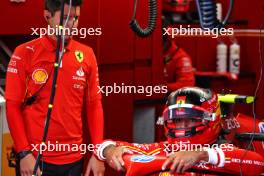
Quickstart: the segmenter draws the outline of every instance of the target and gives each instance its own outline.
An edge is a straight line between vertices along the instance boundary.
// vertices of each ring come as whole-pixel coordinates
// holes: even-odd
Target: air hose
[[[149,11],[148,22],[148,26],[144,29],[141,28],[136,19],[137,4],[137,0],[134,0],[134,8],[133,17],[130,23],[130,26],[133,31],[139,36],[142,37],[147,37],[152,34],[152,33],[154,30],[156,25],[157,13],[157,1],[155,0],[149,0]]]
[[[224,19],[223,22],[221,22],[217,19],[216,12],[216,3],[213,1],[215,0],[196,0],[196,3],[199,15],[200,23],[202,28],[205,29],[222,28],[227,22],[231,14],[233,8],[234,2],[234,0],[230,0],[229,8],[227,14]]]

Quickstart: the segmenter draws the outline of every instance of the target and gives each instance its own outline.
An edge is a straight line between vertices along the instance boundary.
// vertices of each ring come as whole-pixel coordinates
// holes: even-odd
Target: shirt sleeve
[[[97,99],[101,99],[101,95],[99,86],[100,86],[99,82],[99,78],[98,69],[96,58],[92,50],[91,50],[90,54],[89,63],[89,74],[88,76],[87,95],[86,99],[89,103],[89,101],[93,101]]]
[[[86,108],[87,114],[86,112],[87,118],[87,124],[89,131],[91,139],[91,142],[95,145],[100,143],[103,141],[104,125],[103,110],[101,100],[101,95],[99,91],[99,82],[98,69],[96,59],[93,52],[91,52],[90,64],[89,65],[90,70],[88,80],[86,100]]]
[[[30,150],[30,145],[26,136],[25,128],[23,118],[21,111],[21,104],[22,103],[9,100],[7,100],[6,103],[6,108],[7,120],[10,131],[12,138],[13,138],[15,151],[18,153],[24,150]]]
[[[202,170],[209,170],[213,172],[222,173],[226,175],[239,175],[243,174],[244,175],[257,176],[264,172],[264,158],[259,154],[255,152],[243,149],[240,149],[235,147],[231,144],[221,144],[220,147],[215,147],[208,149],[207,148],[209,158],[209,162],[205,163],[200,162],[200,163],[194,166],[195,169]],[[206,167],[202,167],[201,168],[202,164],[206,164]]]
[[[6,80],[6,85],[5,98],[8,100],[10,100],[22,102],[24,98],[26,91],[26,67],[25,60],[27,56],[24,49],[22,47],[18,47],[15,51],[10,60],[7,71]]]
[[[15,51],[10,60],[8,67],[6,81],[6,87],[5,96],[7,100],[6,105],[7,118],[8,124],[14,143],[14,145],[16,152],[19,152],[23,150],[29,150],[30,147],[26,136],[22,113],[21,108],[22,104],[26,91],[26,67],[25,60],[28,56],[26,54],[25,48],[19,46]]]
[[[242,149],[241,149],[234,147],[224,147],[226,148],[222,148],[225,157],[224,158],[224,165],[223,170],[228,171],[231,173],[239,175],[241,174],[242,171],[243,175],[259,175],[264,172],[264,157],[259,154],[253,151]]]

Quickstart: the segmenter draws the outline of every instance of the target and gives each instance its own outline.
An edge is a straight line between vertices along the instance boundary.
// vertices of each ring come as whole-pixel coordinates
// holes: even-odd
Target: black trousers
[[[40,169],[42,170],[42,176],[82,176],[83,166],[83,159],[82,159],[78,161],[73,163],[61,165],[57,165],[44,162],[43,161],[43,165],[41,161],[40,165]],[[17,164],[20,162],[17,162],[16,172],[16,176],[20,176],[20,164]]]

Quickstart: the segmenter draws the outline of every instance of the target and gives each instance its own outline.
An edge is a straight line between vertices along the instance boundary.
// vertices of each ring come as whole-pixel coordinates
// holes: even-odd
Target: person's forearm
[[[16,152],[20,152],[26,150],[30,150],[30,144],[29,144],[25,130],[25,128],[21,110],[21,104],[22,103],[18,102],[7,100],[6,105],[6,110],[7,120],[11,135],[13,139]]]
[[[199,152],[200,154],[200,159],[201,161],[205,161],[208,162],[209,160],[209,156],[208,152],[204,150],[205,151],[201,151]]]
[[[112,144],[111,144],[107,146],[103,149],[103,153],[102,153],[104,158],[106,158],[106,157],[110,151],[114,149],[115,147],[116,149],[116,145]]]
[[[87,121],[90,134],[91,138],[91,140],[94,145],[99,144],[103,142],[104,126],[104,122],[102,105],[100,100],[94,100],[96,101],[88,102],[87,105],[87,111],[88,109],[87,115],[88,121]]]
[[[264,158],[261,154],[255,153],[257,152],[242,149],[234,148],[228,148],[227,150],[226,148],[224,152],[225,156],[225,162],[224,169],[226,169],[231,171],[234,173],[240,174],[241,170],[243,173],[243,175],[259,175],[264,172]]]
[[[219,148],[215,147],[215,148],[206,149],[208,152],[208,162],[203,165],[207,167],[200,167],[201,163],[197,165],[193,166],[193,168],[201,171],[205,170],[213,172],[222,173],[226,175],[239,175],[242,173],[247,176],[248,175],[256,175],[256,176],[261,174],[264,170],[264,158],[260,155],[255,152],[251,151],[248,151],[231,147],[232,148]]]

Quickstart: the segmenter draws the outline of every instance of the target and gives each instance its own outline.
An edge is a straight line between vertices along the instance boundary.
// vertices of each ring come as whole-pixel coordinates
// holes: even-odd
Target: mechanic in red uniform
[[[53,65],[55,61],[56,39],[56,35],[46,35],[39,38],[23,44],[17,47],[10,61],[7,73],[6,84],[6,98],[7,118],[10,130],[14,143],[14,147],[17,154],[17,158],[21,161],[18,164],[21,176],[32,176],[35,160],[43,135],[45,122],[51,90],[53,71]],[[91,135],[91,142],[95,145],[101,143],[103,139],[103,113],[99,88],[98,70],[95,56],[91,48],[72,39],[72,35],[65,35],[65,48],[64,53],[58,74],[56,93],[53,106],[46,144],[55,144],[80,146],[83,142],[83,126],[87,126]],[[43,160],[41,164],[40,163],[43,176],[81,176],[83,168],[83,154],[80,153],[80,148],[75,149],[71,148],[62,149],[58,147],[50,151],[43,151]],[[45,0],[45,7],[44,16],[51,28],[55,28],[59,24],[61,0]],[[83,0],[72,0],[72,8],[69,9],[69,0],[67,0],[64,9],[64,21],[66,21],[68,11],[70,10],[69,20],[66,26],[71,29],[78,26],[78,18],[80,15],[80,7]],[[96,176],[104,174],[104,163],[92,156],[86,168],[85,176],[89,176],[91,169]],[[86,111],[85,119],[87,123],[83,125],[82,110]],[[37,173],[40,174],[40,168]]]
[[[175,41],[167,39],[165,43],[163,54],[164,62],[165,65],[164,70],[164,75],[166,83],[167,83],[168,91],[171,92],[183,87],[188,86],[194,86],[195,83],[194,70],[192,66],[191,58],[190,57],[182,48],[178,47],[175,43]]]
[[[203,89],[195,87],[186,87],[171,93],[168,98],[167,107],[164,111],[163,115],[167,141],[158,143],[148,144],[132,144],[125,142],[116,142],[109,140],[103,142],[96,155],[102,160],[106,160],[110,166],[118,170],[122,170],[127,169],[127,176],[137,175],[138,176],[168,169],[172,173],[184,173],[191,168],[203,173],[213,172],[229,175],[240,175],[240,171],[245,175],[260,175],[264,170],[264,157],[255,152],[237,148],[232,145],[225,142],[220,143],[219,138],[221,129],[220,106],[217,99],[217,95],[207,89]],[[131,154],[135,154],[129,157],[124,156],[125,162],[122,157],[124,153]],[[187,173],[184,175],[197,175],[194,173]]]
[[[164,70],[164,75],[166,83],[167,83],[168,91],[171,92],[183,87],[188,86],[194,86],[195,82],[194,71],[192,64],[191,58],[183,49],[176,45],[175,40],[170,37],[172,36],[163,35],[163,55],[165,67]],[[190,5],[190,0],[162,0],[163,20],[163,27],[167,27],[172,24],[171,19],[173,15],[178,15],[185,14],[189,11]]]

